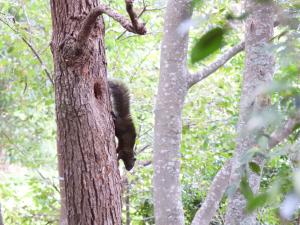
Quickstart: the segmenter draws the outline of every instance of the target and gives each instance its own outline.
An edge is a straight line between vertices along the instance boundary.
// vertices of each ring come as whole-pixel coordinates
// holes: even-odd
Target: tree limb
[[[80,31],[79,32],[77,40],[78,47],[82,47],[86,42],[89,36],[93,26],[95,24],[97,17],[101,15],[101,14],[105,14],[112,18],[123,26],[127,31],[138,34],[142,35],[146,34],[147,30],[146,29],[145,24],[141,23],[138,21],[138,17],[134,11],[133,8],[133,0],[125,0],[126,5],[126,9],[130,17],[131,21],[130,22],[127,18],[120,14],[115,11],[108,6],[103,4],[101,4],[97,7],[91,10],[84,21]]]
[[[128,13],[132,23],[133,28],[137,31],[140,31],[142,35],[146,33],[145,26],[144,24],[139,23],[137,14],[134,12],[133,7],[133,1],[135,0],[125,0],[127,13]],[[140,33],[138,32],[137,32],[138,34]]]
[[[158,8],[152,8],[148,9],[146,5],[144,3],[144,7],[140,13],[139,12],[138,18],[140,18],[145,12],[156,11],[164,9],[166,7]],[[116,39],[117,40],[121,39],[127,31],[128,30],[124,30]],[[122,40],[124,40],[123,38]]]
[[[209,224],[215,214],[215,213],[219,206],[219,204],[221,200],[228,185],[230,175],[231,171],[231,161],[228,161],[217,174],[214,178],[212,183],[208,192],[205,200],[201,207],[197,212],[191,224],[192,225],[205,225]]]
[[[240,43],[230,49],[221,56],[214,62],[205,68],[198,72],[194,74],[189,75],[188,80],[188,86],[190,87],[202,80],[210,75],[222,66],[234,56],[243,50],[244,50],[245,46],[245,43],[243,42]]]
[[[214,62],[205,68],[198,72],[194,74],[190,74],[188,78],[188,86],[189,88],[195,84],[202,80],[210,75],[222,66],[233,57],[240,52],[244,50],[245,46],[245,42],[244,41],[236,45],[230,49],[221,56]],[[274,27],[276,27],[280,24],[279,21],[275,21],[274,23]],[[274,38],[274,37],[270,39],[271,42]]]
[[[232,161],[231,160],[227,162],[217,174],[213,180],[208,193],[204,202],[201,207],[197,212],[192,222],[192,225],[208,225],[213,217],[226,190],[229,184],[229,177],[230,179]],[[268,143],[269,151],[273,148],[288,137],[292,133],[295,126],[300,124],[300,111],[298,111],[296,115],[290,118],[285,122],[283,126],[274,131],[270,136]]]
[[[296,116],[289,118],[286,122],[281,128],[274,131],[270,136],[268,143],[269,149],[273,148],[274,147],[289,136],[293,131],[293,130],[296,126],[300,124],[300,112],[297,112]]]

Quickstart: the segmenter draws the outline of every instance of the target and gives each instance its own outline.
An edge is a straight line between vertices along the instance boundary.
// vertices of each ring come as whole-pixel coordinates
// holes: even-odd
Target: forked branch
[[[146,34],[147,31],[144,23],[139,22],[137,14],[134,12],[133,7],[133,0],[125,0],[126,5],[126,9],[129,15],[130,19],[130,20],[115,11],[108,6],[103,4],[101,4],[97,7],[91,10],[84,21],[80,31],[79,32],[77,40],[78,47],[82,47],[84,45],[88,38],[92,29],[92,28],[96,21],[97,17],[101,15],[101,14],[105,14],[112,18],[119,23],[128,31],[137,34],[142,35]]]

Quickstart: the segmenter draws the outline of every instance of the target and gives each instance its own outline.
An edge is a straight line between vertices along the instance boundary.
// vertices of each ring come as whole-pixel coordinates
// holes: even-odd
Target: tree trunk
[[[51,46],[54,60],[57,131],[57,143],[61,191],[62,208],[61,223],[73,225],[81,224],[88,225],[92,224],[103,225],[121,225],[121,185],[117,162],[113,121],[111,115],[110,101],[108,93],[105,51],[104,44],[104,25],[101,15],[93,27],[92,32],[84,48],[84,52],[78,52],[74,51],[73,45],[84,19],[91,9],[99,4],[97,0],[51,0],[51,6],[53,33]]]
[[[217,174],[214,179],[206,196],[205,200],[202,204],[201,207],[196,213],[191,224],[192,225],[206,225],[210,224],[210,222],[215,215],[217,210],[218,210],[220,202],[225,192],[226,188],[228,185],[230,175],[231,167],[231,161],[228,161],[223,167]]]
[[[247,133],[247,124],[252,113],[255,112],[257,113],[269,105],[270,99],[265,95],[258,93],[259,89],[271,83],[274,70],[274,61],[271,51],[265,47],[273,35],[274,14],[272,5],[254,0],[246,0],[246,11],[250,13],[246,21],[245,48],[246,53],[245,58],[245,67],[243,84],[240,105],[240,114],[237,131],[238,136],[236,153],[233,159],[233,163],[231,172],[230,185],[239,182],[240,178],[240,173],[238,169],[241,165],[240,160],[241,156],[255,144],[254,133]],[[249,215],[245,215],[244,211],[247,202],[238,190],[229,201],[228,208],[225,220],[227,225],[239,225],[248,224],[246,225],[256,224],[256,214]],[[247,176],[249,176],[249,182],[254,192],[258,191],[260,183],[260,176],[252,173]],[[256,159],[261,166],[264,162],[260,159]]]
[[[0,225],[4,225],[3,221],[2,212],[2,207],[0,202]]]
[[[189,0],[178,1],[174,0],[169,0],[167,5],[165,18],[164,35],[162,42],[161,51],[160,76],[156,106],[155,111],[154,144],[154,199],[155,225],[184,225],[184,217],[181,196],[181,189],[179,177],[180,171],[180,147],[182,127],[181,118],[182,110],[187,90],[187,78],[186,59],[187,53],[188,33],[183,34],[178,30],[182,22],[190,18],[191,14],[191,6]]]

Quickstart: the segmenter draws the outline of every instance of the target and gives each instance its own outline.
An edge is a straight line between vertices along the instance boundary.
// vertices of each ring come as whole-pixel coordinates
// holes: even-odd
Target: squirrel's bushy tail
[[[114,109],[113,111],[118,114],[117,116],[122,118],[127,117],[130,115],[130,102],[129,91],[126,86],[122,82],[114,80],[109,80],[108,82],[110,90],[112,97],[113,105]]]

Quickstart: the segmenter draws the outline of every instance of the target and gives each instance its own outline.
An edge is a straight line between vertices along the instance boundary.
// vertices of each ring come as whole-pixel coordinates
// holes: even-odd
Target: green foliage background
[[[52,75],[53,69],[51,52],[49,46],[51,39],[51,23],[49,2],[41,0],[0,0],[0,152],[0,197],[5,223],[9,225],[22,224],[58,224],[59,200],[56,155],[56,139],[55,111],[53,87],[44,71],[45,67]],[[141,225],[154,224],[152,194],[152,180],[153,169],[151,164],[152,154],[153,124],[154,120],[153,115],[159,72],[160,43],[162,36],[163,16],[165,5],[164,1],[146,0],[147,10],[141,18],[147,23],[148,36],[137,36],[126,32],[110,18],[105,16],[106,30],[106,48],[109,76],[122,80],[130,87],[133,117],[138,129],[138,138],[136,146],[138,162],[132,173],[127,173],[120,165],[122,175],[127,177],[129,182],[130,214],[132,224]],[[183,190],[183,200],[187,224],[189,224],[205,196],[213,177],[227,159],[231,157],[235,148],[235,127],[238,117],[238,107],[244,56],[243,53],[236,56],[213,75],[194,87],[187,97],[183,115],[182,156],[182,165],[181,178]],[[225,0],[221,1],[213,0],[202,4],[195,1],[194,28],[191,32],[190,47],[196,43],[199,37],[215,26],[224,26],[227,13],[240,8],[240,2]],[[218,50],[200,63],[188,65],[193,72],[215,60],[217,56],[243,39],[243,25],[240,20],[234,28],[225,34],[226,43],[221,50]],[[276,173],[289,169],[289,160],[278,156],[272,158],[266,167],[262,185],[266,190]],[[276,206],[260,209],[260,219],[267,224],[277,224]],[[123,0],[107,1],[112,7],[125,15]],[[225,202],[223,201],[217,215],[214,219],[214,224],[222,224]],[[27,40],[43,59],[42,66],[23,39]],[[286,73],[279,70],[277,72],[279,79],[285,74],[291,74],[293,68],[284,66]],[[143,8],[143,1],[137,1],[136,6],[141,12]],[[280,101],[279,95],[274,94],[274,99]]]

